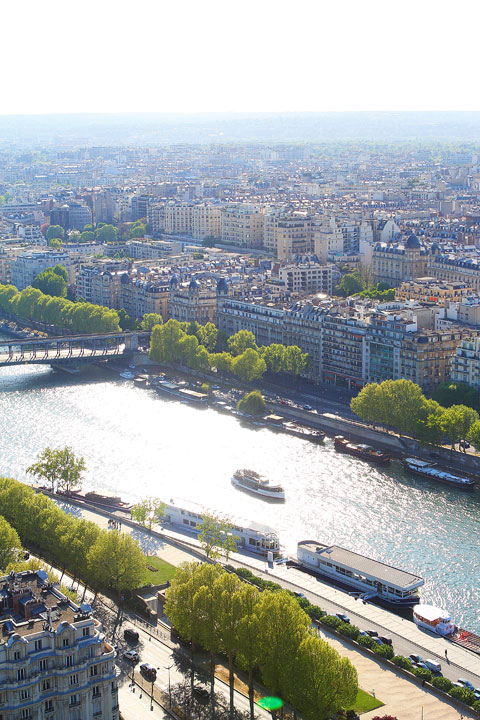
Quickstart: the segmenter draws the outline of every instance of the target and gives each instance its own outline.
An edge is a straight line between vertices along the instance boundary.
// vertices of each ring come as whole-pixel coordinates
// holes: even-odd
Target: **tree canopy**
[[[47,448],[39,454],[37,462],[33,464],[27,469],[27,473],[34,475],[40,481],[46,481],[50,486],[51,492],[62,491],[67,493],[75,489],[80,489],[82,482],[82,474],[86,468],[85,460],[81,457],[77,458],[69,446],[59,450]]]
[[[0,516],[0,572],[5,572],[8,565],[13,562],[17,562],[20,556],[21,548],[21,543],[17,532],[7,521],[4,517]]]
[[[66,278],[64,278],[63,274],[57,273],[54,268],[48,268],[35,277],[32,283],[32,287],[38,289],[43,293],[55,297],[66,297],[67,293],[67,289]],[[60,268],[62,266],[57,265],[56,268]],[[65,268],[62,268],[66,272]]]
[[[263,415],[266,410],[266,406],[265,401],[262,395],[259,391],[252,391],[241,398],[237,405],[237,409],[245,413],[252,415]]]
[[[159,523],[163,520],[167,505],[158,498],[152,497],[148,497],[138,503],[132,507],[131,512],[132,519],[139,523],[150,530],[154,522]]]
[[[50,225],[46,230],[45,236],[48,242],[54,239],[58,239],[62,240],[64,237],[64,229],[59,225]]]
[[[224,555],[227,561],[231,553],[237,550],[237,538],[233,533],[233,529],[228,519],[214,514],[205,513],[202,517],[202,521],[199,527],[200,532],[198,538],[207,557],[208,558],[216,559]]]

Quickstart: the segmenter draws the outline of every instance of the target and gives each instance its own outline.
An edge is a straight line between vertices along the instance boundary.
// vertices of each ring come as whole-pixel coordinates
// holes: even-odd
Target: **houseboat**
[[[206,405],[208,401],[208,394],[192,390],[182,385],[171,382],[167,380],[160,379],[155,384],[155,389],[158,393],[167,395],[184,402],[187,402],[202,406]]]
[[[60,498],[66,501],[72,500],[88,504],[113,511],[121,511],[129,514],[133,505],[123,501],[119,496],[112,496],[104,495],[94,492],[90,492],[82,493],[78,490],[74,490],[67,492],[60,491],[53,493],[46,488],[42,488],[42,492],[51,496]]]
[[[417,604],[413,609],[413,619],[417,626],[443,636],[447,636],[452,635],[455,631],[455,625],[449,613],[437,607],[431,605]]]
[[[424,583],[423,578],[392,566],[335,545],[330,546],[313,541],[300,541],[297,546],[297,557],[300,567],[327,581],[331,581],[348,590],[358,593],[361,598],[374,601],[393,608],[407,608],[416,605],[419,600],[419,589]]]
[[[232,533],[236,538],[238,552],[249,552],[267,557],[270,552],[274,555],[278,554],[280,550],[279,538],[274,530],[268,526],[261,523],[232,516],[228,516],[228,522],[232,527]],[[165,512],[163,523],[166,527],[178,532],[184,532],[195,535],[201,532],[201,527],[205,513],[215,515],[215,512],[198,504],[185,500],[172,500],[167,505]]]
[[[320,431],[305,427],[292,422],[285,422],[283,425],[283,429],[286,433],[302,439],[308,440],[314,442],[323,442],[325,438],[325,433]]]
[[[279,501],[285,501],[285,493],[284,488],[280,485],[271,485],[268,480],[254,471],[246,469],[239,469],[233,475],[232,480],[232,484],[239,489],[264,499]]]
[[[348,442],[343,436],[336,436],[334,439],[334,446],[336,451],[348,454],[382,465],[389,465],[391,460],[389,456],[365,444],[356,444]]]
[[[405,469],[409,472],[420,477],[449,485],[460,489],[473,490],[475,486],[475,481],[470,478],[454,475],[440,469],[433,463],[415,458],[406,458],[403,464]]]

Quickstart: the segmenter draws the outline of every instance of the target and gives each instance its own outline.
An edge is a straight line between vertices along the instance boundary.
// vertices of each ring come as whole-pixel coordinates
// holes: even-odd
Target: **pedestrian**
[[[425,679],[422,679],[422,688],[425,687]]]

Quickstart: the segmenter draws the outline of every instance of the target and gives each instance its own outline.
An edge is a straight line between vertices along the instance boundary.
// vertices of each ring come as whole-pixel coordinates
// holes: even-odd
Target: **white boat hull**
[[[277,492],[273,492],[266,488],[253,488],[243,485],[239,480],[232,476],[232,484],[239,489],[249,493],[256,496],[266,498],[271,500],[284,501],[285,499],[285,491]]]

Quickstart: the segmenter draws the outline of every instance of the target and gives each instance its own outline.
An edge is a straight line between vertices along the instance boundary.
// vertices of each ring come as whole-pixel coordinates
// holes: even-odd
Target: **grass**
[[[361,714],[375,709],[380,707],[385,704],[381,701],[364,691],[359,688],[357,694],[356,700],[352,707],[346,709],[353,709],[357,714]]]
[[[176,572],[176,567],[168,563],[156,556],[145,556],[146,558],[147,568],[143,577],[143,584],[146,585],[152,584],[153,585],[158,585],[170,580],[173,578]]]

